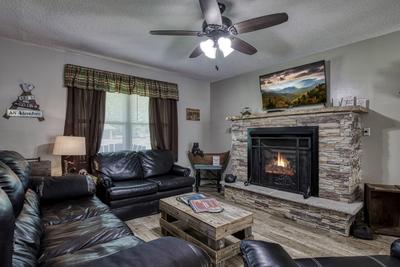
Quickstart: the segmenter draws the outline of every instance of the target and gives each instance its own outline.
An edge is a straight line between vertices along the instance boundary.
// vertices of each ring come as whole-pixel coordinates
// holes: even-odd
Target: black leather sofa
[[[124,220],[155,214],[159,212],[159,199],[185,193],[192,192],[195,179],[190,176],[190,169],[175,165],[172,152],[164,150],[149,150],[140,152],[126,151],[107,153],[98,153],[93,159],[92,168],[93,174],[99,178],[97,194],[100,199],[109,206],[114,213],[120,218]]]
[[[189,243],[179,239],[170,237],[161,238],[147,243],[135,236],[127,225],[113,214],[108,207],[95,196],[95,184],[92,178],[88,176],[73,176],[30,178],[30,167],[26,160],[16,152],[8,151],[0,151],[0,267],[25,267],[38,266],[67,267],[74,266],[97,267],[101,266],[114,267],[145,267],[149,266],[166,267],[186,266],[205,267],[211,266],[208,256],[199,248]]]
[[[261,241],[257,241],[247,240],[241,241],[240,247],[245,267],[271,267],[269,266],[278,267],[354,267],[358,266],[367,267],[391,267],[400,266],[400,238],[391,245],[391,255],[389,256],[384,255],[364,256],[342,257],[324,257],[314,258],[292,259],[284,249],[278,244]]]

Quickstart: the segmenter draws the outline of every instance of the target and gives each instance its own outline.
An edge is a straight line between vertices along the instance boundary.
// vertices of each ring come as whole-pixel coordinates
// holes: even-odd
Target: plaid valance
[[[111,72],[90,68],[70,64],[66,64],[64,70],[64,86],[82,89],[107,91],[108,92],[117,92],[127,94],[135,94],[148,97],[168,99],[179,100],[179,93],[177,84],[154,80],[137,77],[129,75]]]

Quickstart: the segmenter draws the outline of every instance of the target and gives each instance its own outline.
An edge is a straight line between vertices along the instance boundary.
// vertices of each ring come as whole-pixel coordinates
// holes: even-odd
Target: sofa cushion
[[[133,151],[118,151],[120,152],[104,153],[100,153],[96,154],[93,160],[93,168],[95,172],[101,173],[109,177],[114,181],[118,181],[135,179],[139,179],[143,178],[143,173],[141,165],[140,160],[137,153]]]
[[[193,185],[195,181],[195,179],[191,177],[178,176],[172,175],[164,175],[162,176],[154,177],[147,179],[157,184],[158,186],[158,190],[160,191],[164,191],[171,190],[184,187],[189,187]]]
[[[21,155],[14,151],[1,150],[3,151],[0,151],[0,161],[1,161],[10,167],[10,168],[19,178],[23,186],[25,191],[27,190],[29,183],[29,179],[31,172],[31,167],[27,160]]]
[[[105,214],[89,218],[82,221],[78,221],[45,227],[44,236],[42,240],[42,254],[39,259],[39,263],[47,261],[47,259],[70,253],[96,245],[104,243],[127,236],[129,236],[133,234],[126,224],[111,213]]]
[[[5,191],[8,196],[9,200],[12,204],[15,217],[17,217],[21,210],[24,203],[24,198],[25,192],[22,184],[17,175],[4,163],[0,160],[0,188]]]
[[[166,174],[170,172],[173,166],[174,162],[173,154],[169,151],[165,150],[149,150],[140,152],[139,153],[145,179],[146,178]]]
[[[126,181],[122,181],[114,182],[114,186],[107,190],[108,198],[110,200],[115,200],[129,198],[146,195],[153,194],[157,192],[157,186],[154,182],[143,180],[128,180]]]
[[[42,235],[42,228],[40,215],[39,198],[35,192],[29,189],[28,189],[25,195],[25,201],[22,209],[15,223],[14,243],[13,266],[17,267],[22,266],[36,266],[37,258],[40,248],[40,242]]]
[[[51,225],[56,225],[69,222],[80,221],[85,219],[103,214],[110,212],[108,206],[101,202],[97,197],[93,196],[88,196],[86,197],[78,198],[50,204],[44,204],[41,206],[42,216],[42,224],[46,226]]]
[[[47,267],[58,266],[69,267],[82,266],[86,264],[111,255],[123,250],[129,249],[141,244],[145,242],[137,237],[133,236],[128,236],[126,237],[120,238],[106,243],[95,245],[91,247],[80,250],[72,254],[67,254],[52,258],[48,259],[47,261],[42,263],[41,267]],[[134,266],[133,262],[126,263],[130,266]],[[104,264],[100,264],[97,266],[105,266]]]

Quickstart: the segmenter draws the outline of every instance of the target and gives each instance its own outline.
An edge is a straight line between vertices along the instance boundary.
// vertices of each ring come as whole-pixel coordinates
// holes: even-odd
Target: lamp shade
[[[57,136],[56,139],[54,146],[53,153],[55,155],[65,155],[65,156],[69,155],[73,156],[86,155],[86,152],[85,137],[67,136]]]

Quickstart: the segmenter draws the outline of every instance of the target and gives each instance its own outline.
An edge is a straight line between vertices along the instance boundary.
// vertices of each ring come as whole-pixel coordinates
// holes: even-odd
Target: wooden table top
[[[217,229],[232,225],[238,223],[253,222],[253,213],[237,207],[224,203],[219,204],[225,209],[219,213],[210,213],[206,212],[200,213],[195,213],[191,207],[177,200],[177,196],[165,198],[160,200],[160,207],[162,210],[162,205],[167,205],[171,208],[176,209],[197,220],[208,225],[213,228]],[[194,193],[183,194],[185,195],[189,195]]]

